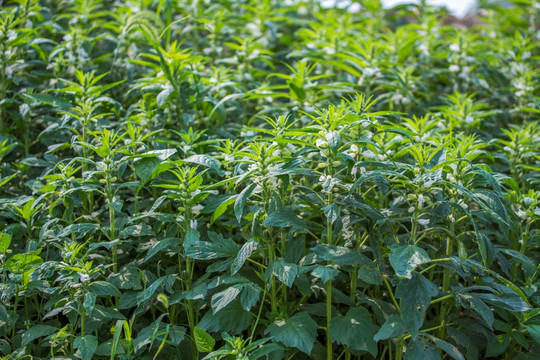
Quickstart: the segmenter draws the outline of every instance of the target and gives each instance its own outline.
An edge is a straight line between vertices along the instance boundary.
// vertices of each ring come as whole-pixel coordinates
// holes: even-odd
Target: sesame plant
[[[540,50],[540,4],[537,0],[481,1],[471,15],[461,20],[424,1],[385,9],[379,0],[342,1],[204,0],[6,0],[0,8],[0,355],[2,359],[205,359],[315,359],[338,360],[367,359],[415,360],[424,359],[536,359],[540,351]]]

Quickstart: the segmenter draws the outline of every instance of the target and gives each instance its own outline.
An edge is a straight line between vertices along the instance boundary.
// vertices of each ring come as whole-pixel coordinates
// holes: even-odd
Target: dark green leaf
[[[418,266],[428,262],[431,260],[425,250],[422,249],[414,245],[394,245],[390,247],[391,252],[389,258],[391,264],[398,276],[410,279],[414,270]]]
[[[265,331],[265,334],[270,334],[273,338],[273,339],[282,343],[286,346],[296,348],[309,355],[310,354],[317,335],[317,331],[318,325],[306,312],[298,312],[290,318],[286,320],[282,319],[275,320]]]
[[[370,314],[364,307],[357,307],[349,310],[345,316],[340,316],[332,318],[330,325],[330,332],[332,341],[345,345],[355,350],[360,350],[367,351],[375,357],[377,354],[377,346],[374,337],[377,331],[378,327],[374,324]]]

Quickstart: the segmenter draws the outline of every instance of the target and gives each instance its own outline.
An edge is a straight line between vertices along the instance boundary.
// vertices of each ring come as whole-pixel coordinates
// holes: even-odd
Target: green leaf
[[[334,245],[324,244],[320,244],[315,246],[312,250],[320,259],[333,262],[339,265],[350,265],[371,264],[371,260],[359,252],[355,250],[344,247]]]
[[[398,315],[392,314],[386,320],[374,337],[374,341],[384,340],[398,337],[403,334],[407,331],[406,326],[402,320]]]
[[[404,278],[411,279],[413,270],[420,265],[431,261],[426,251],[414,245],[394,245],[390,247],[391,252],[389,256],[389,260],[397,275]]]
[[[201,155],[195,155],[191,156],[186,159],[183,159],[184,162],[194,163],[197,164],[210,168],[214,170],[219,171],[221,167],[221,163],[217,160],[210,156],[205,154]]]
[[[43,259],[39,256],[32,254],[15,254],[6,261],[5,266],[13,272],[16,273],[22,273],[33,267],[34,267],[43,263]]]
[[[340,271],[337,269],[327,266],[319,265],[318,264],[312,272],[311,271],[312,276],[316,277],[321,279],[324,284],[325,284],[330,280],[334,278],[339,275]]]
[[[426,311],[431,301],[432,297],[437,295],[438,291],[437,286],[432,283],[416,271],[410,279],[402,279],[397,287],[395,297],[401,299],[401,317],[413,339],[416,339],[417,334],[423,323]]]
[[[41,325],[43,324],[34,326],[27,330],[23,333],[21,342],[21,346],[25,346],[36,339],[46,336],[50,335],[58,330],[56,327],[47,325]]]
[[[0,253],[5,253],[8,249],[11,243],[11,235],[3,233],[0,232]]]
[[[159,286],[161,286],[164,282],[168,281],[166,282],[174,281],[176,277],[173,275],[166,275],[161,277],[156,280],[142,292],[138,293],[137,296],[137,300],[138,304],[143,303],[151,299],[154,294],[157,290]]]
[[[235,196],[231,196],[226,200],[220,203],[219,205],[214,212],[211,218],[210,224],[212,224],[227,210],[228,206],[234,202],[235,202]]]
[[[525,327],[529,333],[529,334],[533,339],[536,343],[540,345],[540,325],[536,324],[526,324]]]
[[[142,289],[140,280],[139,271],[135,264],[131,263],[121,267],[118,274],[112,274],[107,280],[114,286],[119,289],[129,289],[138,290]]]
[[[139,177],[143,183],[143,184],[147,182],[151,179],[154,172],[159,166],[162,161],[155,157],[149,157],[147,158],[143,158],[139,160],[134,162],[134,165],[136,173]]]
[[[172,88],[167,88],[163,90],[157,95],[156,100],[158,107],[158,108],[162,108],[163,106],[167,101],[171,94],[173,94],[175,90]]]
[[[339,133],[334,131],[333,131],[326,134],[326,139],[329,147],[332,151],[336,151],[338,149],[341,142],[341,138]]]
[[[345,316],[338,316],[331,319],[330,326],[330,332],[332,341],[348,346],[354,350],[363,351],[367,351],[375,357],[377,354],[377,346],[374,337],[378,328],[373,322],[370,313],[363,307],[357,307],[348,310]]]
[[[255,240],[251,239],[242,246],[237,255],[231,266],[231,271],[233,275],[239,271],[242,267],[247,259],[258,249],[258,244]]]
[[[234,300],[240,294],[241,288],[237,285],[235,285],[213,295],[211,300],[211,304],[214,314],[215,314],[219,311],[225,307]]]
[[[53,96],[45,94],[39,94],[23,93],[22,95],[25,97],[42,103],[53,106],[59,109],[69,109],[71,106],[70,102],[66,99],[62,97],[58,96]]]
[[[75,338],[74,342],[74,346],[77,350],[76,355],[83,360],[92,360],[94,354],[98,346],[98,342],[95,336],[89,335],[79,336]]]
[[[443,340],[442,340],[430,335],[425,335],[434,342],[438,347],[444,351],[455,360],[465,360],[464,356],[460,352],[457,347]]]
[[[290,263],[286,263],[283,259],[279,259],[271,262],[268,267],[277,278],[288,287],[291,287],[295,279],[298,274],[298,265]]]
[[[235,242],[228,238],[223,238],[222,235],[212,232],[208,232],[209,241],[197,241],[189,246],[186,250],[186,256],[190,257],[197,260],[210,260],[218,258],[228,258],[235,259],[238,253],[238,246]]]
[[[247,200],[257,185],[255,182],[243,189],[241,193],[238,196],[235,201],[234,208],[234,212],[238,222],[240,223],[243,216],[244,207]]]
[[[454,295],[457,304],[467,309],[471,309],[477,313],[489,328],[491,328],[493,324],[494,320],[494,315],[492,310],[479,298],[473,293],[457,293]]]
[[[330,222],[332,224],[333,224],[340,214],[340,210],[338,206],[337,205],[333,203],[324,207],[322,209],[326,217]]]
[[[212,336],[202,329],[194,326],[193,331],[193,335],[197,349],[200,352],[205,352],[203,353],[211,352],[213,349],[216,342],[214,338]]]
[[[429,343],[423,340],[418,339],[407,346],[404,356],[404,360],[441,360],[440,354],[436,347]]]
[[[239,301],[235,300],[224,309],[215,314],[211,311],[207,311],[205,315],[202,318],[197,326],[209,332],[225,332],[233,334],[237,334],[240,333],[248,328],[252,322],[252,315],[243,309]]]
[[[286,346],[296,348],[309,355],[313,347],[317,334],[318,324],[305,312],[298,312],[287,320],[279,319],[275,321],[265,330],[264,334],[270,334],[274,340],[280,342]]]
[[[88,286],[88,290],[98,296],[110,296],[119,297],[122,295],[120,291],[113,285],[108,282],[104,281],[95,281]]]
[[[260,297],[260,294],[262,290],[259,286],[253,283],[249,282],[241,285],[242,290],[239,301],[241,305],[244,310],[248,311],[256,304]]]
[[[278,227],[282,228],[291,227],[293,231],[300,233],[306,233],[308,229],[306,224],[304,220],[300,218],[289,208],[285,208],[280,211],[275,211],[269,214],[269,215],[263,223],[264,226],[269,226]]]

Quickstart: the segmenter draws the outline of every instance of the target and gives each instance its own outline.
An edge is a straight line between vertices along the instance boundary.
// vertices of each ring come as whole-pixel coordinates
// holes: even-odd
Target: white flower
[[[198,205],[193,206],[191,211],[194,215],[195,214],[201,213],[200,212],[204,207],[202,205],[198,204]]]
[[[190,228],[195,229],[196,229],[198,224],[197,220],[190,220]]]
[[[457,52],[461,49],[460,48],[459,44],[454,43],[449,46],[449,47],[451,51]]]
[[[451,213],[449,216],[450,221],[453,223],[455,222],[455,219],[453,215]]]
[[[230,154],[226,154],[224,158],[225,161],[229,162],[234,160],[234,156]]]
[[[430,222],[430,220],[428,219],[418,219],[418,223],[421,225],[428,225]]]
[[[322,139],[317,139],[316,142],[316,146],[320,148],[321,147],[325,147],[327,146],[327,142]]]
[[[282,150],[278,149],[276,150],[272,153],[272,157],[273,156],[275,157],[280,156],[281,152],[281,151]]]
[[[257,170],[258,166],[255,164],[250,164],[248,167],[248,172],[251,171]]]
[[[357,167],[353,167],[351,171],[351,175],[354,176],[356,176],[358,170]]]
[[[423,206],[425,202],[425,199],[423,195],[421,194],[419,195],[418,196],[418,200],[419,208],[421,209]]]
[[[423,186],[424,186],[425,189],[429,189],[433,184],[434,182],[433,180],[429,180],[425,182]]]
[[[517,213],[518,216],[523,219],[526,217],[526,212],[520,209]]]
[[[370,159],[376,158],[375,157],[375,153],[373,151],[369,150],[366,150],[362,152],[362,154],[365,158]]]
[[[411,213],[415,211],[415,207],[413,206],[411,206],[408,210],[409,213]]]
[[[457,65],[452,65],[449,67],[449,71],[454,72],[458,72],[460,69],[461,68]]]
[[[420,44],[418,48],[422,54],[423,53],[425,55],[429,55],[429,48],[427,44],[421,43],[423,44]]]
[[[328,54],[335,54],[335,49],[330,47],[324,47],[322,50]]]
[[[465,119],[465,123],[469,123],[468,124],[473,122],[474,120],[474,118],[473,117],[469,115],[469,117],[468,115]]]
[[[357,153],[359,149],[357,145],[356,144],[352,144],[354,145],[351,145],[351,151],[354,151],[352,152]]]
[[[379,68],[375,67],[374,68],[368,67],[367,67],[363,69],[363,75],[370,77],[371,76],[375,75],[379,72]]]
[[[80,280],[81,282],[85,282],[90,280],[90,276],[87,274],[80,274]]]
[[[201,194],[201,190],[199,189],[194,190],[191,194],[190,193],[191,197],[193,197],[199,194],[200,192]]]
[[[361,174],[365,174],[366,172],[366,171],[365,167],[361,167],[360,170]]]
[[[508,152],[513,153],[514,151],[513,149],[508,146],[506,146],[502,149]]]

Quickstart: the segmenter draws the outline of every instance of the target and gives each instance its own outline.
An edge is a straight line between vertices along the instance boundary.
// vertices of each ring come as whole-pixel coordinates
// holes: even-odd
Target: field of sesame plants
[[[0,13],[0,359],[140,359],[199,360],[364,359],[415,360],[537,359],[540,352],[540,46],[540,1],[516,0],[499,5],[484,0],[474,15],[459,20],[439,8],[420,3],[384,9],[379,0],[364,0],[340,7],[307,0],[69,0],[4,0]]]

